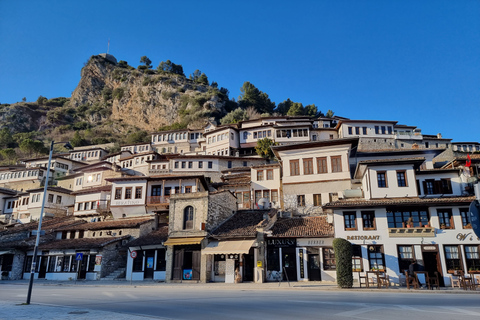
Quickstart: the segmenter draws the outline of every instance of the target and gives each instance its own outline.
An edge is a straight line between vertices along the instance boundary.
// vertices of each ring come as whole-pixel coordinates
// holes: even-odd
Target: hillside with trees
[[[14,164],[18,159],[44,154],[48,151],[46,147],[51,140],[60,141],[71,141],[74,146],[92,145],[113,142],[118,145],[149,141],[151,132],[163,130],[187,128],[195,129],[203,127],[208,120],[214,120],[222,124],[228,124],[269,115],[289,115],[324,116],[315,105],[304,106],[288,99],[276,106],[267,93],[263,92],[247,81],[240,87],[241,94],[237,100],[230,98],[228,89],[221,87],[214,81],[210,81],[205,73],[197,69],[187,77],[181,65],[168,60],[161,61],[155,69],[151,60],[145,56],[141,57],[137,69],[122,60],[118,61],[111,55],[102,54],[90,58],[81,70],[81,78],[71,97],[48,98],[40,95],[35,102],[24,101],[13,104],[0,104],[0,164]]]

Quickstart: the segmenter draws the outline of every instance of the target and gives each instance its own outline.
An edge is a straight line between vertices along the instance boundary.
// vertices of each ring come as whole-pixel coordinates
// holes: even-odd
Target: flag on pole
[[[467,156],[467,160],[465,166],[466,167],[470,167],[471,165],[471,159],[469,153]]]

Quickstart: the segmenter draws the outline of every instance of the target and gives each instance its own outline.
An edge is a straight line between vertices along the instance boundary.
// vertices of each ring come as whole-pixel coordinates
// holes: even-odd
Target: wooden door
[[[200,276],[201,258],[201,252],[199,251],[193,251],[192,254],[192,280],[200,280]]]
[[[172,280],[180,280],[182,279],[183,267],[184,249],[179,249],[175,250],[174,259],[173,272],[173,276]]]

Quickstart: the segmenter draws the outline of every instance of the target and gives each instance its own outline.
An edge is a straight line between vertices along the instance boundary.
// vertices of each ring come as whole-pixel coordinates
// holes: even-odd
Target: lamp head
[[[74,149],[72,145],[68,142],[66,144],[65,142],[64,148],[68,149],[69,150],[73,150]]]

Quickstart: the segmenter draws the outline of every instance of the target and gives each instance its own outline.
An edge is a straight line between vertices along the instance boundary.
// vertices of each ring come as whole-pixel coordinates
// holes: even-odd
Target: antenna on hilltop
[[[107,53],[108,54],[109,53],[110,39],[108,39]]]

